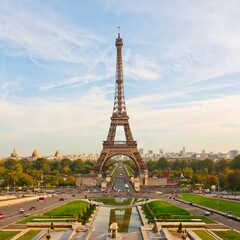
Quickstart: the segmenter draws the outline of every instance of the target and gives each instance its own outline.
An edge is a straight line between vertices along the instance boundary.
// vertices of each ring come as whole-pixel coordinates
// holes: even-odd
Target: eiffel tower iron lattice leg
[[[118,37],[115,44],[117,49],[116,77],[115,90],[114,104],[110,127],[108,133],[107,140],[103,142],[103,148],[99,157],[93,169],[97,173],[103,173],[105,169],[105,165],[108,159],[114,156],[119,155],[123,155],[127,156],[132,159],[135,163],[138,169],[137,176],[141,173],[147,174],[147,168],[145,163],[139,152],[137,146],[137,142],[133,138],[129,123],[129,118],[127,114],[125,101],[124,90],[123,78],[122,55],[122,50],[123,42],[120,36],[120,32],[118,32]],[[116,132],[117,126],[122,126],[124,130],[126,141],[115,141]]]

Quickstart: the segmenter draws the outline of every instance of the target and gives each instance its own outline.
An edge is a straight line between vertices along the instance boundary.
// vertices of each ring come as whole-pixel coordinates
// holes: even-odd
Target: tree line
[[[18,160],[11,158],[4,160],[0,160],[0,185],[3,189],[7,187],[11,189],[26,188],[31,188],[41,186],[47,187],[60,186],[74,186],[75,184],[77,174],[89,174],[91,171],[94,164],[93,162],[88,160],[84,162],[80,159],[75,160],[73,161],[69,159],[55,160],[48,160],[44,158],[40,158],[34,161],[30,161],[29,159],[25,159]]]
[[[149,176],[154,176],[162,177],[164,173],[168,173],[171,178],[178,177],[178,178],[182,175],[188,179],[188,183],[192,184],[194,186],[197,184],[201,184],[209,188],[212,185],[219,185],[220,189],[240,190],[240,154],[232,160],[227,160],[225,159],[216,161],[216,162],[211,159],[199,160],[183,160],[167,161],[166,157],[161,157],[158,161],[154,161],[150,160],[146,163],[149,171]]]

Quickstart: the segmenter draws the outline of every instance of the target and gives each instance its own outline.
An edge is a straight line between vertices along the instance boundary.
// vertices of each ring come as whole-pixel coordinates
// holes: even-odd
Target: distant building
[[[61,156],[58,150],[57,150],[54,156],[57,158],[61,158]]]
[[[186,151],[185,146],[183,146],[182,153],[182,155],[185,155]]]
[[[161,148],[159,149],[159,153],[161,156],[164,155],[164,150],[165,149]]]
[[[142,156],[144,154],[144,150],[145,149],[141,148],[140,147],[139,152]]]
[[[19,157],[15,149],[14,149],[12,153],[11,154],[11,158],[18,158]]]
[[[39,154],[36,149],[35,149],[32,154],[32,158],[39,158]]]
[[[153,155],[153,150],[148,150],[148,154],[151,155]]]
[[[239,156],[239,151],[237,150],[230,150],[229,153],[230,158],[235,158],[238,154]]]

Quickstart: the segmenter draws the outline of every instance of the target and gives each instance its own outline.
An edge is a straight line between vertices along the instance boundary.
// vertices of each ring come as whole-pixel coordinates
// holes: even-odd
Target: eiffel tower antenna
[[[125,101],[123,72],[122,53],[123,41],[120,35],[120,27],[118,27],[118,36],[116,39],[115,45],[117,50],[116,68],[115,85],[115,90],[114,103],[110,126],[107,137],[107,140],[103,142],[103,148],[99,157],[93,169],[96,173],[100,173],[104,172],[105,165],[108,159],[114,156],[119,155],[123,155],[127,156],[132,159],[135,163],[138,169],[137,175],[144,172],[146,173],[147,168],[145,163],[140,154],[137,148],[137,142],[133,138],[129,123],[129,118],[127,114]],[[116,130],[118,126],[123,126],[126,139],[126,141],[115,141]]]

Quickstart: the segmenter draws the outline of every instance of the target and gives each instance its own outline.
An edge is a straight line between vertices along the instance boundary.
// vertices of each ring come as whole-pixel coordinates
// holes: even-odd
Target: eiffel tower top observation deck
[[[103,148],[101,152],[100,156],[96,163],[94,167],[94,172],[103,172],[106,161],[110,158],[116,155],[125,155],[129,157],[134,161],[138,168],[138,173],[142,172],[147,169],[145,163],[142,158],[137,148],[137,142],[133,138],[130,127],[129,122],[129,118],[127,114],[125,101],[124,90],[123,72],[122,55],[122,51],[123,41],[120,35],[119,27],[118,29],[118,36],[116,39],[115,45],[117,50],[116,75],[115,88],[115,93],[113,111],[111,119],[111,122],[107,138],[107,140],[103,142]],[[126,139],[126,141],[115,141],[116,130],[118,126],[123,126]]]

